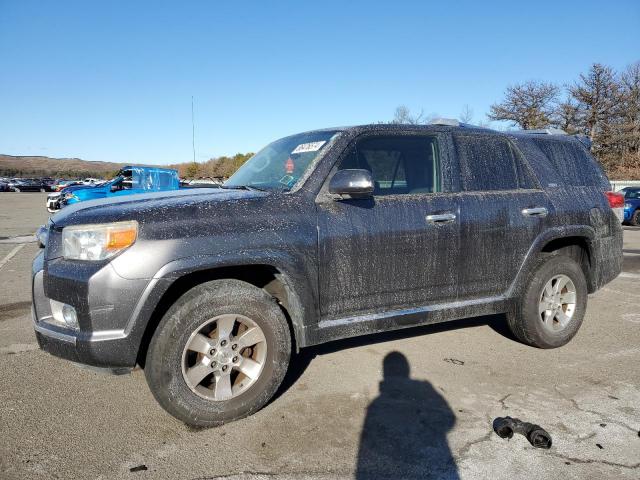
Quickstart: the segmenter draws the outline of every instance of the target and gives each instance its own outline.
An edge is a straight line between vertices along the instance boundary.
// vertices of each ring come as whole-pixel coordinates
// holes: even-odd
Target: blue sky
[[[196,148],[198,162],[223,154],[256,150],[277,137],[314,128],[390,120],[397,105],[456,118],[466,103],[473,108],[476,121],[484,120],[490,104],[500,99],[506,85],[531,79],[568,83],[595,61],[618,69],[640,59],[640,1],[540,1],[533,3],[477,1],[448,2],[406,1],[231,2],[55,1],[0,0],[0,154],[39,155],[137,163],[171,163],[191,160],[191,95],[195,98]]]

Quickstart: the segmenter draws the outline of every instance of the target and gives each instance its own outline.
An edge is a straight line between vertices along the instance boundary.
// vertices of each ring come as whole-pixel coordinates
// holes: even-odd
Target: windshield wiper
[[[248,185],[234,185],[230,186],[226,185],[221,185],[220,188],[227,189],[245,190],[252,191],[250,190],[259,191],[266,191],[266,189]]]

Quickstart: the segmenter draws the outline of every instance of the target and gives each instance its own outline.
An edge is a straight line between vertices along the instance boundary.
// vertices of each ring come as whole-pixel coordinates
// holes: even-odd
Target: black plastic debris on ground
[[[148,470],[147,466],[143,464],[138,466],[132,467],[128,470],[131,472],[135,472],[144,471]]]
[[[455,365],[459,365],[461,366],[465,364],[465,362],[464,361],[453,358],[445,358],[444,361]]]
[[[528,440],[530,444],[536,448],[549,449],[552,445],[552,439],[550,434],[541,427],[537,425],[521,421],[520,419],[508,417],[499,417],[494,420],[493,427],[496,434],[502,438],[512,438],[515,433],[521,434]]]

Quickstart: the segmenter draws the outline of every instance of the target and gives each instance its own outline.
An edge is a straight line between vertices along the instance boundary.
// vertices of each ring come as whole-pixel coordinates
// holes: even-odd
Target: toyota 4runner
[[[246,416],[263,407],[277,390],[287,370],[292,351],[336,339],[475,316],[503,313],[515,337],[528,345],[551,349],[565,344],[577,333],[585,314],[587,297],[619,274],[622,260],[621,195],[612,193],[606,176],[579,138],[545,131],[504,133],[447,122],[425,126],[376,125],[320,130],[285,137],[267,146],[248,161],[220,188],[150,193],[78,203],[54,215],[47,226],[46,246],[33,262],[33,312],[36,335],[41,349],[75,362],[116,371],[141,366],[154,397],[173,416],[196,427],[217,425]]]

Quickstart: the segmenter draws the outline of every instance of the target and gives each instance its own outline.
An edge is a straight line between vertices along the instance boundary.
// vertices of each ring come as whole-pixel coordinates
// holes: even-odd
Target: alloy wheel
[[[194,393],[209,400],[218,401],[225,401],[236,397],[244,392],[256,382],[263,370],[267,355],[267,343],[262,329],[251,319],[241,315],[225,314],[209,319],[194,331],[186,343],[182,357],[182,371],[185,382]]]
[[[575,286],[572,280],[566,275],[561,274],[553,277],[547,282],[540,295],[539,306],[539,316],[545,328],[552,332],[557,332],[563,330],[570,322],[575,312],[577,295]]]

